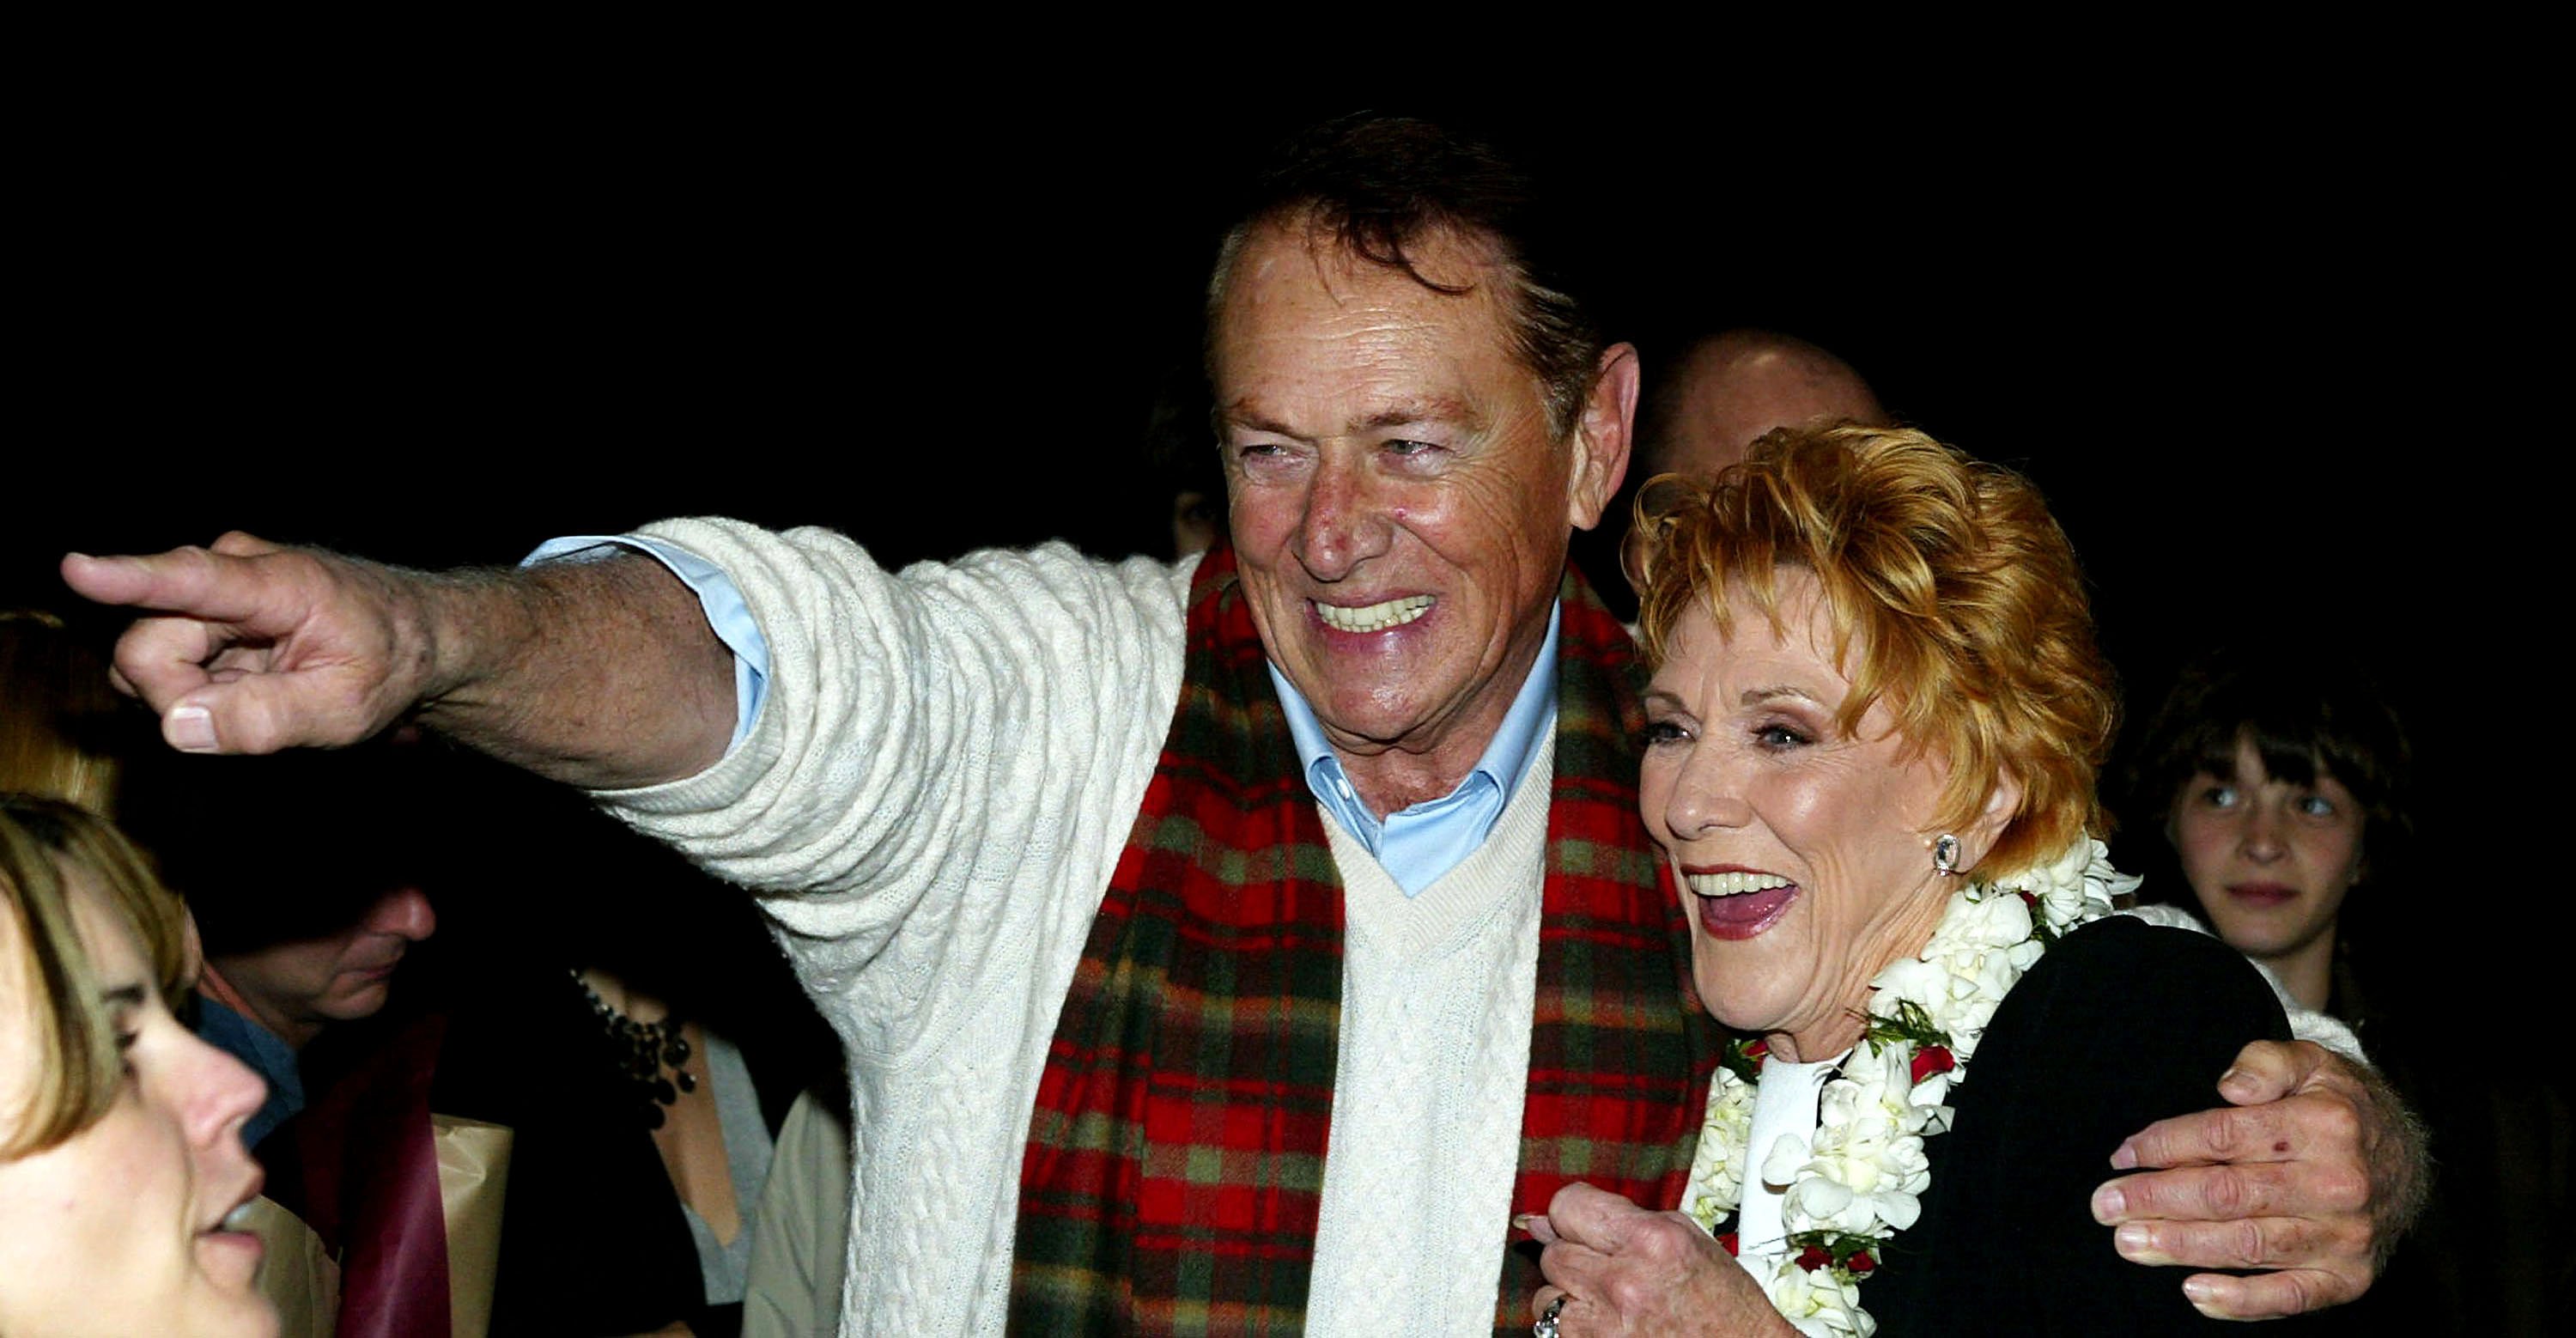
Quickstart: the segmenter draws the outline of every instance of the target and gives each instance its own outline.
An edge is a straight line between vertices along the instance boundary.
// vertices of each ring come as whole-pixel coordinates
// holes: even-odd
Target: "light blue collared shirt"
[[[727,750],[737,746],[750,734],[766,691],[770,662],[768,645],[737,586],[714,564],[684,548],[642,535],[570,536],[549,540],[524,559],[522,567],[558,560],[595,561],[608,557],[621,548],[641,552],[659,561],[697,595],[710,628],[735,656],[737,722]]]
[[[1381,821],[1358,799],[1311,706],[1274,664],[1268,665],[1312,794],[1367,849],[1408,896],[1414,896],[1457,866],[1484,842],[1514,795],[1536,743],[1552,725],[1555,709],[1559,610],[1552,605],[1545,642],[1497,732],[1471,773],[1448,795],[1399,810]]]

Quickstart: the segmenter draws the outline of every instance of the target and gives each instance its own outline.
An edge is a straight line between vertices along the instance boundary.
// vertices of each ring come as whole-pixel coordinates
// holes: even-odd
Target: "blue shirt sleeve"
[[[557,561],[598,561],[622,549],[647,554],[661,563],[697,595],[709,626],[734,655],[737,721],[727,750],[739,746],[752,730],[765,694],[770,665],[768,645],[738,588],[723,571],[699,555],[666,541],[635,535],[612,536],[567,536],[546,541],[523,561],[522,567]]]

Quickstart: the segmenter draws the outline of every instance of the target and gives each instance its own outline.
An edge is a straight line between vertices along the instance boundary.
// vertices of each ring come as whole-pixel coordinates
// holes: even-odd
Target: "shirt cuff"
[[[751,734],[765,696],[770,667],[769,646],[739,589],[721,569],[692,551],[663,540],[635,535],[561,537],[544,542],[521,563],[522,567],[557,561],[599,561],[623,549],[642,553],[656,559],[696,594],[709,627],[733,654],[737,721],[726,751],[728,755]]]

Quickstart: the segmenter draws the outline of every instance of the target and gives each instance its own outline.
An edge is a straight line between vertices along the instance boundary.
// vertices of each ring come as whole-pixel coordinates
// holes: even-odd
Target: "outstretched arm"
[[[2229,1107],[2157,1122],[2125,1141],[2111,1158],[2115,1169],[2165,1168],[2109,1181],[2094,1196],[2096,1220],[2113,1227],[2117,1251],[2135,1263],[2275,1270],[2242,1277],[2206,1272],[2185,1280],[2185,1293],[2202,1313],[2224,1318],[2272,1318],[2350,1302],[2368,1288],[2396,1240],[2419,1212],[2430,1181],[2423,1130],[2380,1077],[2310,1043],[2255,1042],[2242,1051],[2218,1086]]]
[[[696,774],[722,756],[735,724],[733,657],[708,627],[695,595],[657,563],[629,556],[516,570],[422,573],[233,533],[206,549],[184,548],[146,557],[65,557],[61,573],[78,594],[143,613],[116,648],[115,680],[160,712],[168,742],[187,751],[245,753],[355,743],[409,714],[459,741],[552,778],[595,789],[634,787]]]

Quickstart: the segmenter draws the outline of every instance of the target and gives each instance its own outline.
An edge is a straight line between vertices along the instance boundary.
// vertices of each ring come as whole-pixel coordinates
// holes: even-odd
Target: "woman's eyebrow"
[[[132,984],[106,989],[101,992],[101,1001],[112,1008],[120,1006],[139,1009],[144,1002],[147,992],[141,984]]]

